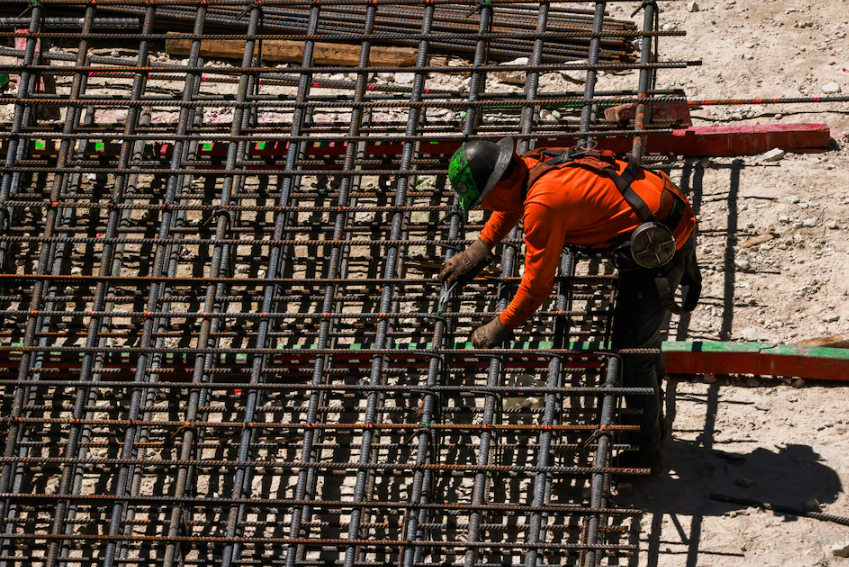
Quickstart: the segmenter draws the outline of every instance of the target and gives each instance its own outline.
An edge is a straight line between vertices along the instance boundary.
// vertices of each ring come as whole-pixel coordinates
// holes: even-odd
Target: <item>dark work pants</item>
[[[663,270],[650,270],[636,266],[630,258],[620,257],[617,262],[619,269],[619,288],[613,323],[612,346],[614,350],[633,348],[659,348],[661,343],[660,331],[669,310],[661,301],[655,279]],[[624,441],[639,445],[641,452],[651,454],[659,449],[661,439],[662,397],[660,382],[664,374],[661,355],[623,355],[622,385],[626,387],[645,387],[654,389],[654,395],[624,396],[627,408],[642,409],[642,415],[626,416],[622,423],[640,425],[640,433],[627,436]],[[684,263],[695,262],[695,235],[693,235],[676,254],[672,262]],[[670,284],[675,290],[681,282],[681,276],[670,276]]]

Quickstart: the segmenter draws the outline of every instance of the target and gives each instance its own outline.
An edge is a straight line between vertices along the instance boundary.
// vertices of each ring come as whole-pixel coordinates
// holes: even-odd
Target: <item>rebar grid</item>
[[[15,105],[0,133],[5,149],[0,189],[0,387],[3,391],[0,566],[25,565],[446,565],[597,565],[637,552],[625,535],[638,510],[609,507],[612,474],[646,474],[647,470],[613,468],[612,452],[634,449],[613,436],[635,428],[617,424],[622,395],[651,393],[618,383],[628,352],[607,352],[616,287],[615,269],[608,258],[565,250],[552,296],[509,346],[483,351],[464,342],[474,328],[504,309],[519,283],[523,258],[521,226],[502,243],[501,261],[465,288],[446,296],[432,275],[482,229],[485,214],[460,214],[446,178],[447,157],[464,140],[514,135],[520,152],[562,140],[626,132],[635,135],[635,156],[643,157],[648,136],[669,130],[648,120],[653,97],[680,93],[654,90],[655,70],[688,65],[656,58],[656,39],[681,32],[659,32],[653,3],[629,3],[646,11],[642,28],[606,17],[607,2],[424,1],[359,2],[43,0],[6,3],[0,25],[19,28],[2,36],[22,43],[0,48],[0,69],[15,74],[16,90],[0,101]],[[353,43],[357,66],[316,65],[317,42]],[[302,58],[282,69],[264,60],[264,43],[298,39]],[[372,64],[373,48],[386,42],[415,48],[415,62],[409,66]],[[632,130],[599,118],[598,107],[624,100],[641,103]],[[540,77],[566,69],[586,71],[584,91],[543,89]],[[639,71],[634,90],[598,91],[597,72],[612,69]],[[242,39],[238,61],[202,57],[203,41]],[[493,70],[523,73],[523,93],[487,90]],[[163,56],[164,41],[173,30],[192,47],[183,60]],[[539,117],[543,108],[560,109],[556,125]],[[640,62],[633,55],[633,39],[640,41]]]

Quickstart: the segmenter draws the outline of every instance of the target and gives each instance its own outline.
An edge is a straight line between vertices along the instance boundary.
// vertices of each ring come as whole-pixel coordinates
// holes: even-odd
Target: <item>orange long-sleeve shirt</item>
[[[500,242],[520,220],[524,219],[525,269],[517,294],[500,317],[501,323],[512,330],[521,325],[533,314],[551,293],[556,271],[564,244],[603,249],[620,244],[641,222],[610,178],[583,167],[571,167],[554,170],[541,177],[529,190],[523,203],[522,189],[529,171],[538,161],[533,158],[520,156],[511,178],[498,183],[482,203],[483,208],[494,211],[480,235],[481,240],[491,248]],[[643,170],[631,186],[641,195],[652,212],[659,211],[664,179],[653,172]],[[683,228],[676,232],[677,246],[682,247],[697,223],[689,204],[681,221]],[[627,163],[617,161],[620,174]]]

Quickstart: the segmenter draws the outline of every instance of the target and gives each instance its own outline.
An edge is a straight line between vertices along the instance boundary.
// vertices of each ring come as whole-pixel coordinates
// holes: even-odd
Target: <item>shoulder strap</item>
[[[620,176],[614,167],[606,167],[604,171],[612,180],[622,195],[625,200],[634,211],[642,223],[652,222],[654,217],[644,200],[632,189],[631,185],[639,174],[640,166],[633,156],[627,156],[628,165]]]
[[[525,155],[539,160],[537,164],[529,171],[527,186],[529,188],[540,178],[544,175],[569,163],[569,155],[567,150],[538,150]]]

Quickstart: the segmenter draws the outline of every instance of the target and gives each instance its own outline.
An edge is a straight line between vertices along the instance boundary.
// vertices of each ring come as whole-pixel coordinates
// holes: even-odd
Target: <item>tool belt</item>
[[[692,311],[698,303],[701,291],[701,277],[694,248],[690,254],[678,254],[674,235],[687,209],[687,200],[677,187],[665,176],[660,210],[666,213],[657,220],[643,199],[631,186],[643,169],[631,155],[623,158],[628,164],[620,175],[617,170],[615,153],[608,151],[574,147],[567,150],[538,150],[524,155],[538,159],[538,164],[530,170],[523,197],[527,196],[528,189],[544,175],[554,170],[569,167],[585,167],[610,178],[641,223],[621,244],[601,252],[618,251],[641,268],[658,271],[655,280],[661,302],[673,312]],[[678,306],[674,299],[674,292],[679,284],[687,288],[682,305]]]

